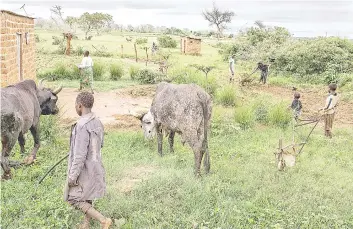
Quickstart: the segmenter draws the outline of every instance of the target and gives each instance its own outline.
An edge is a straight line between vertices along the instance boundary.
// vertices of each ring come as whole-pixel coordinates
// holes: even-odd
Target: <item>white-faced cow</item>
[[[21,149],[21,153],[24,154],[26,149],[24,147],[25,143],[24,134],[30,130],[34,140],[34,147],[30,155],[25,160],[25,164],[32,164],[36,156],[36,154],[40,146],[39,137],[39,126],[40,114],[44,115],[57,114],[59,110],[56,104],[58,99],[57,94],[61,91],[62,87],[60,87],[55,90],[41,87],[42,80],[37,87],[35,82],[32,80],[26,80],[19,83],[1,89],[1,140],[2,144],[1,165],[4,171],[3,179],[11,179],[11,172],[8,158],[17,140],[18,140]]]
[[[163,82],[157,86],[156,94],[148,114],[141,114],[139,117],[142,123],[142,127],[146,138],[153,138],[157,133],[158,143],[158,152],[162,157],[162,144],[163,132],[169,136],[170,151],[173,152],[174,137],[175,133],[179,133],[181,135],[182,143],[187,142],[194,152],[195,168],[196,175],[200,175],[200,168],[202,159],[205,154],[204,162],[204,166],[207,173],[210,171],[210,158],[208,148],[208,138],[207,138],[212,110],[212,103],[210,95],[207,93],[200,87],[194,84],[186,85],[176,85]]]

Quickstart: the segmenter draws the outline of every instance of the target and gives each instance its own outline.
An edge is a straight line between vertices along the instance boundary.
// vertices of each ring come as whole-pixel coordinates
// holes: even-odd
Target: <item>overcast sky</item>
[[[0,8],[13,11],[24,15],[24,11],[19,9],[25,2],[25,8],[28,14],[35,17],[50,18],[50,12],[49,8],[54,5],[62,5],[65,16],[78,16],[85,12],[103,12],[113,15],[114,21],[119,24],[128,25],[151,24],[155,26],[163,26],[183,28],[188,28],[194,30],[198,30],[209,29],[208,24],[201,15],[202,10],[212,7],[212,0],[118,0],[114,1],[110,0],[63,0],[59,1],[47,0],[1,0]],[[258,1],[245,0],[241,1],[237,0],[215,0],[216,4],[223,9],[229,9],[235,12],[236,16],[230,26],[229,32],[237,32],[239,29],[252,26],[255,20],[259,20],[263,21],[265,25],[283,26],[289,29],[291,33],[297,36],[321,36],[330,35],[353,38],[353,0],[337,1],[333,0],[327,1],[302,0],[292,1],[287,0],[275,1],[256,0]]]

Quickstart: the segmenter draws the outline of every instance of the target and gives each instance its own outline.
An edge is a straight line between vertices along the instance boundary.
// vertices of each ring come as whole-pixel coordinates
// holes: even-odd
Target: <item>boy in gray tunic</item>
[[[88,92],[82,92],[77,96],[75,105],[77,114],[82,117],[73,125],[70,140],[70,149],[68,161],[67,180],[65,190],[64,199],[71,205],[85,213],[85,220],[80,226],[80,228],[89,228],[91,218],[98,220],[101,224],[103,229],[109,228],[112,223],[111,219],[104,216],[92,207],[92,201],[96,199],[104,196],[106,188],[105,179],[105,171],[102,162],[101,153],[101,149],[103,145],[103,141],[104,129],[102,124],[98,118],[91,111],[94,102],[94,98],[92,94]]]

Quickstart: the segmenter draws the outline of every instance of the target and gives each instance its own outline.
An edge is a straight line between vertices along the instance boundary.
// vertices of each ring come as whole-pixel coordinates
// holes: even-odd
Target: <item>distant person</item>
[[[296,92],[294,94],[294,98],[291,105],[291,108],[293,112],[293,115],[296,121],[298,121],[299,117],[301,114],[302,104],[300,100],[300,93]]]
[[[92,94],[94,94],[93,87],[93,61],[91,57],[89,55],[89,51],[85,51],[84,53],[84,57],[79,67],[81,71],[80,83],[80,87],[79,90],[81,90],[85,88],[89,88],[90,89]]]
[[[231,55],[229,59],[229,64],[230,78],[230,82],[234,82],[234,70],[235,66],[233,65],[235,65],[235,61],[234,59],[235,55]]]
[[[332,130],[334,118],[334,116],[336,112],[336,108],[338,104],[338,100],[339,100],[338,96],[336,92],[337,86],[336,84],[330,84],[329,87],[329,94],[326,100],[326,102],[325,107],[319,110],[319,111],[323,110],[324,111],[325,131],[325,136],[331,138],[332,138]]]
[[[104,229],[109,228],[112,223],[111,219],[104,216],[93,207],[92,202],[95,199],[103,197],[106,191],[105,176],[105,171],[102,163],[101,150],[103,143],[104,129],[100,120],[91,111],[94,101],[93,95],[89,92],[82,92],[77,96],[75,105],[76,111],[80,118],[72,127],[70,142],[70,148],[68,160],[67,179],[64,194],[64,200],[77,209],[82,211],[85,215],[85,219],[80,228],[89,228],[90,220],[94,219],[99,221]]]
[[[261,72],[261,76],[259,82],[265,84],[266,84],[269,70],[269,65],[263,64],[262,62],[258,62],[260,63],[257,63],[257,67],[251,74],[255,73],[258,70],[262,71]]]
[[[154,57],[156,50],[157,52],[157,46],[154,41],[152,44],[151,52],[152,50],[152,54]]]

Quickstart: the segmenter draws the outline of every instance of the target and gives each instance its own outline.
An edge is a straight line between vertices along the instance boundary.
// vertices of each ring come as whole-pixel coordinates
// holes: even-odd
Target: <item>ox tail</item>
[[[211,113],[211,109],[209,109],[209,104],[210,102],[208,98],[202,98],[205,96],[201,96],[201,105],[203,110],[204,129],[204,137],[202,145],[203,151],[205,153],[204,158],[204,166],[206,170],[207,174],[209,172],[210,168],[210,158],[208,146],[208,129],[210,125],[209,120],[210,122]]]

